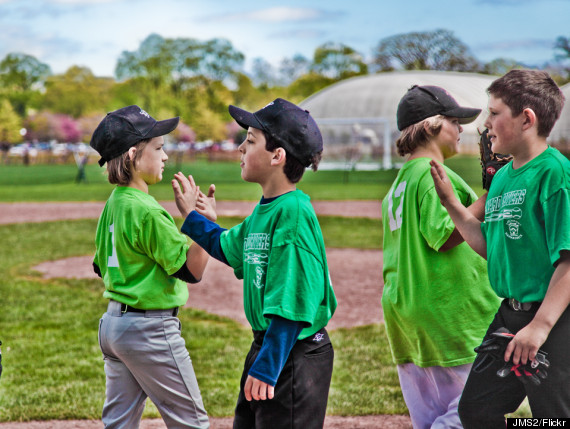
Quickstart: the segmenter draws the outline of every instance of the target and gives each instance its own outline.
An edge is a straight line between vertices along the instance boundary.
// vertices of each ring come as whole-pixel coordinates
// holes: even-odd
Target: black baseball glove
[[[479,373],[485,370],[496,361],[504,362],[504,355],[508,344],[514,336],[509,330],[503,327],[492,333],[489,338],[483,341],[482,344],[474,349],[478,356],[473,365],[473,371]]]
[[[485,129],[480,135],[479,148],[480,146],[480,161],[482,168],[482,185],[485,190],[489,190],[493,178],[497,171],[512,160],[512,156],[496,153],[494,153],[491,149],[492,144],[488,136],[488,129]]]
[[[508,344],[514,336],[507,328],[501,328],[494,332],[479,346],[474,349],[479,354],[473,366],[473,372],[481,372],[488,368],[493,362],[498,361],[503,362],[504,354]],[[513,372],[521,382],[527,384],[529,381],[538,386],[547,376],[546,369],[550,366],[549,362],[544,351],[539,350],[534,361],[526,364],[515,364],[511,362],[506,362],[504,366],[497,371],[497,376],[504,378]]]
[[[540,350],[539,350],[534,361],[523,364],[520,363],[516,365],[511,362],[507,362],[504,367],[497,371],[497,375],[500,377],[507,377],[510,373],[514,373],[519,381],[525,384],[529,383],[529,381],[535,385],[541,384],[541,381],[547,377],[547,373],[546,369],[550,366],[548,359],[546,359],[546,353]]]

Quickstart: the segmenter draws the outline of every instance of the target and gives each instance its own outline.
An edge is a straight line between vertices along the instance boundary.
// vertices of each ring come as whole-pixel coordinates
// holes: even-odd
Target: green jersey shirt
[[[153,197],[142,191],[128,187],[116,187],[109,198],[99,219],[96,235],[96,251],[94,262],[99,266],[106,289],[103,296],[140,309],[166,309],[184,305],[188,298],[188,290],[185,282],[170,276],[179,270],[185,262],[189,247],[187,238],[179,232],[171,216]]]
[[[487,255],[489,278],[494,289],[499,296],[506,298],[513,298],[521,302],[543,301],[562,249],[570,251],[570,161],[555,148],[549,147],[546,151],[518,169],[513,169],[512,162],[499,170],[493,179],[485,207],[485,222],[480,226],[487,243]]]
[[[429,158],[416,158],[405,163],[382,203],[382,216],[384,232],[383,245],[383,269],[384,287],[382,297],[382,305],[386,327],[394,361],[398,364],[411,363],[421,367],[436,366],[455,366],[472,362],[475,356],[474,349],[480,342],[500,302],[488,284],[485,261],[466,244],[462,243],[446,252],[439,253],[438,249],[447,241],[455,227],[436,192],[430,172]],[[444,166],[452,184],[456,195],[463,205],[468,206],[476,200],[477,196],[459,176]]]
[[[253,330],[266,330],[270,324],[271,316],[275,315],[291,320],[307,324],[300,334],[299,339],[307,338],[327,325],[335,310],[337,303],[330,279],[322,233],[308,196],[299,189],[283,195],[266,204],[258,204],[251,215],[240,224],[222,233],[220,240],[222,249],[229,264],[234,270],[236,277],[243,280],[245,314]]]

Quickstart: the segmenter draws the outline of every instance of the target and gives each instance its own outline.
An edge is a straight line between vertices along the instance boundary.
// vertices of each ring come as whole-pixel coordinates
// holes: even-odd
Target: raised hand
[[[434,182],[435,188],[437,193],[440,198],[442,204],[447,207],[448,204],[455,199],[455,195],[450,181],[442,165],[435,160],[431,160],[430,163],[431,167],[430,171]]]
[[[213,184],[209,186],[208,195],[203,194],[205,193],[200,192],[196,207],[197,212],[203,215],[210,220],[215,222],[217,219],[215,193],[215,185]]]
[[[186,218],[191,211],[195,210],[200,193],[199,187],[195,183],[193,178],[191,175],[186,178],[183,173],[179,172],[174,175],[175,179],[172,180],[172,184],[176,205],[183,218]]]

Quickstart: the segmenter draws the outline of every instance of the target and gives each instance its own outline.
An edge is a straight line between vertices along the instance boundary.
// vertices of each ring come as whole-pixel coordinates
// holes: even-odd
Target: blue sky
[[[328,41],[340,42],[355,48],[368,59],[381,39],[389,36],[416,31],[449,30],[470,48],[474,57],[486,62],[499,57],[507,57],[533,65],[541,65],[554,58],[553,44],[558,36],[570,37],[570,0],[337,0],[291,1],[215,0],[0,0],[0,59],[10,52],[21,52],[32,55],[50,66],[54,73],[63,73],[72,65],[87,66],[98,76],[112,76],[118,58],[122,51],[135,51],[149,34],[156,33],[166,38],[229,39],[234,47],[246,55],[246,70],[254,58],[260,57],[277,66],[283,57],[290,57],[299,53],[310,59],[316,47]]]

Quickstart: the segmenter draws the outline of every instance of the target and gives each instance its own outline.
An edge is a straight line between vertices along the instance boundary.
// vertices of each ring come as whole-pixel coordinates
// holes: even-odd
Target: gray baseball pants
[[[147,397],[155,404],[168,428],[209,428],[209,421],[203,403],[190,357],[181,334],[181,325],[179,319],[173,315],[172,310],[152,310],[141,313],[121,311],[121,304],[111,299],[107,311],[101,318],[99,328],[99,343],[103,354],[106,379],[106,400],[103,408],[102,419],[106,428],[138,428]]]

